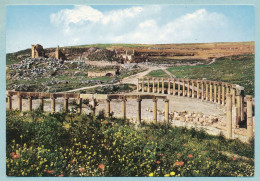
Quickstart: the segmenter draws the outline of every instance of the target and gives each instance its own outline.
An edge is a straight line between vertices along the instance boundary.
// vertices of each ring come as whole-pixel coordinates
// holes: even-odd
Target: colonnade
[[[245,118],[244,108],[245,104],[244,99],[244,87],[235,84],[206,80],[178,79],[180,78],[159,78],[143,77],[138,79],[137,88],[137,92],[141,92],[146,93],[146,92],[158,94],[189,97],[190,98],[198,99],[226,106],[227,115],[227,137],[230,137],[230,129],[235,128],[239,128],[239,124],[243,121],[247,120],[248,136],[250,138],[252,138],[253,130],[252,123],[253,125],[252,116],[253,112],[252,111],[252,96],[246,96],[246,102],[247,110]]]
[[[135,99],[137,103],[137,124],[141,124],[142,117],[141,114],[142,107],[141,103],[143,99],[150,99],[154,102],[153,109],[153,123],[157,125],[157,101],[160,99],[164,100],[165,104],[165,123],[168,124],[169,122],[169,99],[167,99],[167,96],[142,95],[131,95],[109,94],[108,95],[102,94],[74,94],[58,93],[58,94],[30,92],[23,92],[9,91],[7,94],[7,109],[12,111],[12,96],[16,95],[18,99],[18,110],[23,111],[22,103],[23,99],[27,99],[28,103],[29,111],[32,111],[32,99],[40,99],[40,107],[43,112],[44,110],[44,99],[51,99],[51,111],[52,113],[56,112],[56,98],[63,98],[63,107],[64,107],[63,111],[66,112],[69,110],[69,99],[76,99],[77,105],[77,113],[82,113],[82,101],[85,99],[90,99],[96,103],[97,99],[106,101],[106,108],[105,112],[107,117],[111,117],[111,100],[121,100],[122,104],[122,119],[126,120],[127,119],[126,115],[127,111],[126,103],[128,99]],[[93,103],[93,112],[94,116],[96,107],[95,103]]]
[[[126,103],[128,99],[135,99],[137,103],[137,124],[141,124],[142,115],[141,117],[142,103],[141,105],[143,99],[149,99],[153,101],[153,123],[157,125],[157,101],[160,99],[164,100],[165,123],[169,125],[169,101],[168,96],[164,95],[148,94],[131,95],[113,94],[95,94],[59,93],[55,93],[25,92],[8,91],[7,96],[7,109],[12,111],[12,96],[16,95],[18,100],[18,110],[23,111],[22,103],[24,98],[28,100],[28,110],[32,112],[33,99],[40,99],[40,107],[43,112],[44,110],[44,99],[51,99],[51,112],[56,112],[56,98],[63,98],[63,102],[64,112],[68,111],[69,107],[69,99],[74,99],[77,103],[77,113],[82,113],[82,103],[84,99],[90,99],[94,101],[99,100],[106,100],[106,116],[109,117],[111,116],[111,100],[121,100],[122,104],[122,118],[126,120],[127,119],[126,115],[127,111]],[[195,88],[195,82],[191,80],[191,84],[183,81],[182,84],[178,83],[174,83],[170,86],[167,87],[171,95],[182,95],[180,90],[181,86],[187,90],[187,94],[184,96],[190,97],[197,98],[200,93],[200,100],[205,94],[204,101],[208,97],[208,101],[214,102],[219,96],[222,92],[214,90],[222,90],[213,84],[206,84],[202,83]],[[236,118],[235,123],[235,128],[238,128],[239,120],[241,121],[244,114],[244,112],[238,110],[244,110],[242,109],[244,102],[240,95],[235,95],[234,97],[234,92],[239,92],[236,90],[231,90],[233,89],[226,91],[225,95],[226,117],[226,122],[227,138],[232,138],[232,131],[234,127],[233,112],[235,111]],[[246,98],[246,105],[247,109],[246,113],[247,133],[247,137],[250,141],[254,136],[253,125],[253,105],[252,96],[247,95]],[[203,89],[204,86],[207,90],[207,87],[212,89],[207,91]],[[93,111],[95,111],[95,105],[94,103]],[[200,86],[202,90],[199,90],[199,86]],[[177,87],[176,91],[173,87]],[[193,93],[198,91],[198,94]],[[236,101],[235,106],[233,101]],[[208,91],[209,96],[206,95]],[[174,94],[175,90],[177,94]],[[168,94],[165,91],[164,94]],[[217,100],[215,103],[219,103]],[[198,84],[198,80],[196,83]]]

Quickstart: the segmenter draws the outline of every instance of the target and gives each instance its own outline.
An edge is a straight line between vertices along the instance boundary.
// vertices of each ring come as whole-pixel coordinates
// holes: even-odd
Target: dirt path
[[[216,58],[211,59],[213,60],[207,65],[209,65],[213,64],[216,60]]]
[[[154,70],[162,69],[159,67],[152,66],[141,65],[141,67],[146,68],[147,68],[147,70],[143,72],[138,73],[128,77],[126,77],[120,82],[119,82],[112,84],[97,85],[84,87],[70,90],[68,91],[64,91],[67,92],[74,92],[82,90],[91,89],[93,88],[106,86],[113,85],[118,85],[122,83],[125,84],[137,84],[137,78],[140,78],[146,75],[150,72]]]

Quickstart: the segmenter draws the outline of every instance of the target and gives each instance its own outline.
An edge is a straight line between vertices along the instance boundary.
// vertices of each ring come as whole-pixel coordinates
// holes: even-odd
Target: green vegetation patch
[[[156,77],[162,77],[169,78],[169,76],[166,72],[165,74],[165,71],[161,70],[155,70],[150,72],[149,71],[149,75],[148,73],[147,76]]]
[[[121,119],[111,118],[105,118],[102,112],[97,116],[90,115],[65,113],[43,114],[37,110],[33,112],[27,112],[22,114],[16,111],[7,111],[6,134],[6,172],[8,176],[179,176],[254,176],[254,144],[245,144],[237,140],[227,140],[220,136],[211,136],[202,131],[191,130],[160,125],[142,125],[142,129],[136,129],[135,126]],[[226,151],[232,155],[236,154],[238,156],[227,156],[221,153]],[[247,157],[246,161],[241,155]]]
[[[218,58],[213,64],[207,65],[187,66],[183,66],[173,67],[166,69],[178,78],[202,79],[203,78],[214,81],[221,81],[229,83],[241,85],[241,86],[245,87],[245,93],[250,95],[254,95],[254,79],[255,73],[254,75],[255,63],[255,59],[254,55],[250,54],[251,55],[241,55],[233,56]],[[148,76],[157,77],[169,77],[161,70],[157,70],[149,73]]]
[[[247,94],[254,95],[254,80],[255,58],[252,54],[250,55],[241,55],[233,56],[218,58],[213,64],[209,65],[188,66],[174,67],[168,69],[172,74],[179,78],[183,78],[198,79],[206,78],[213,81],[221,81],[240,85],[245,87],[245,93]]]

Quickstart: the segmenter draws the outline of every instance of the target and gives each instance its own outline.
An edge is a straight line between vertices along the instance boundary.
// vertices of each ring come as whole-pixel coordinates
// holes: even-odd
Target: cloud
[[[72,9],[65,9],[50,15],[50,22],[57,27],[68,41],[80,44],[99,43],[173,43],[190,42],[192,38],[202,42],[209,39],[209,36],[215,37],[222,31],[226,30],[228,27],[228,18],[222,14],[214,12],[209,12],[205,9],[199,9],[181,16],[175,17],[171,14],[166,14],[164,10],[168,6],[161,6],[156,5],[152,6],[135,6],[127,8],[105,11],[101,11],[90,6],[76,6]],[[166,18],[164,17],[171,16],[171,18]]]

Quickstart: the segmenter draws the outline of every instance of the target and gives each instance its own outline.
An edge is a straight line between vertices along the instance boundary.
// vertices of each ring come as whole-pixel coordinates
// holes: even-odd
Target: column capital
[[[109,99],[106,99],[107,102],[111,102],[111,99],[107,98]]]
[[[252,101],[253,99],[251,95],[246,95],[246,100],[248,101]]]
[[[164,99],[165,102],[169,102],[169,99]]]

